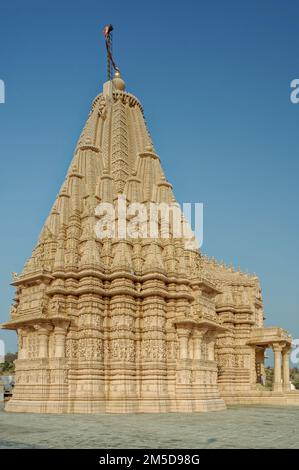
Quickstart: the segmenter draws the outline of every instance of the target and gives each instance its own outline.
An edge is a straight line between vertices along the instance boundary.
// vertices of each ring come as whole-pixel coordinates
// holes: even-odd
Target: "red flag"
[[[109,24],[105,26],[103,30],[104,35],[105,39],[113,29],[113,28],[112,24]]]

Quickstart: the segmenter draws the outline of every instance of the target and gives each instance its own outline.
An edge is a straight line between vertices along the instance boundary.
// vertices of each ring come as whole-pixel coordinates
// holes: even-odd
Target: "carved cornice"
[[[164,298],[168,300],[173,299],[185,299],[189,301],[194,301],[194,296],[187,292],[170,292],[165,289],[157,288],[158,287],[144,289],[143,291],[136,290],[132,288],[120,287],[110,287],[107,289],[101,287],[91,286],[84,286],[76,288],[68,287],[58,287],[53,287],[47,291],[48,295],[52,296],[56,294],[80,296],[86,294],[96,294],[100,296],[107,297],[113,297],[117,295],[128,295],[132,296],[136,298],[145,298],[153,296],[159,296]]]
[[[29,327],[35,329],[37,325],[38,325],[43,328],[47,328],[48,325],[55,321],[65,321],[70,322],[70,318],[64,315],[60,315],[62,316],[53,316],[44,318],[33,316],[31,317],[21,318],[17,320],[13,320],[9,321],[4,324],[0,325],[2,329],[15,330],[20,328]]]
[[[91,144],[85,143],[83,143],[83,144],[79,146],[79,150],[84,151],[86,150],[90,150],[96,153],[99,153],[100,152],[100,148],[95,146]]]
[[[140,110],[143,116],[143,113],[144,115],[143,108],[140,102],[133,94],[126,92],[118,90],[117,91],[113,91],[113,101],[115,102],[119,100],[120,100],[125,103],[129,103],[129,106],[133,107],[137,106]],[[101,92],[93,101],[92,106],[92,111],[100,100],[104,98],[104,96]]]
[[[61,270],[53,272],[53,279],[74,279],[79,280],[85,277],[92,277],[100,279],[105,281],[111,281],[120,278],[129,279],[133,281],[142,283],[151,280],[159,280],[169,284],[183,285],[190,286],[191,282],[189,279],[183,277],[175,276],[168,276],[165,274],[159,272],[155,272],[138,275],[131,272],[125,271],[120,271],[112,273],[106,273],[99,269],[98,265],[93,268],[89,268],[85,267],[77,271],[63,271]]]
[[[202,291],[212,295],[213,297],[221,293],[221,290],[217,289],[216,285],[210,281],[202,278],[197,278],[199,279],[193,280],[190,283],[190,284],[192,288],[194,288],[198,287]]]
[[[52,272],[42,269],[31,272],[22,274],[21,274],[14,276],[14,279],[11,285],[16,286],[25,285],[23,284],[33,283],[44,282],[48,284],[53,280],[55,279],[51,273]]]
[[[248,345],[255,345],[260,346],[265,345],[269,346],[270,345],[278,344],[284,345],[283,348],[287,345],[292,345],[292,338],[287,331],[281,328],[277,327],[266,327],[264,328],[256,328],[251,330],[251,335],[247,342]]]

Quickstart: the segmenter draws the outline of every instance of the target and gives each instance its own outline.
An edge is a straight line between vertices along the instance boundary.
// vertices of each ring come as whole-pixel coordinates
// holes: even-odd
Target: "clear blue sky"
[[[203,202],[205,206],[204,252],[258,274],[261,280],[268,325],[280,325],[290,330],[295,338],[299,337],[299,308],[298,291],[299,267],[298,244],[299,237],[298,196],[299,105],[290,104],[290,80],[299,77],[299,3],[291,0],[203,1],[195,0],[107,1],[91,0],[61,1],[13,0],[0,3],[0,78],[6,82],[6,105],[0,105],[1,205],[0,260],[0,321],[6,321],[14,290],[9,286],[11,272],[21,270],[34,245],[70,162],[75,145],[85,121],[93,98],[99,92],[106,77],[104,44],[101,31],[104,24],[112,22],[115,28],[114,50],[128,89],[142,101],[150,130],[167,175],[174,186],[177,198],[182,202]],[[10,350],[16,350],[15,334],[0,332]]]

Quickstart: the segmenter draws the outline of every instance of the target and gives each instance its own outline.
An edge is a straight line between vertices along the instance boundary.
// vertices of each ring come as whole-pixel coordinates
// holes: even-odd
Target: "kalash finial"
[[[115,72],[115,73],[114,77],[112,81],[115,88],[118,90],[124,91],[125,89],[125,83],[121,76],[119,69],[118,68]]]
[[[122,92],[125,88],[125,83],[121,77],[119,68],[117,67],[112,55],[112,37],[113,25],[109,24],[104,27],[103,31],[105,39],[106,44],[107,56],[107,69],[108,81],[112,81],[114,86],[117,90],[122,90]],[[111,75],[112,67],[115,71],[115,74],[113,80],[112,79],[112,73]]]

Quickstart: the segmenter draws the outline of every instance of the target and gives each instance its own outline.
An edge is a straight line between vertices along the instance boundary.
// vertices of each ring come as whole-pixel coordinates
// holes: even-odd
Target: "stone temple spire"
[[[255,372],[255,352],[248,342],[255,321],[262,327],[263,313],[258,281],[205,260],[198,251],[185,245],[183,237],[174,236],[173,218],[167,235],[167,225],[162,217],[157,218],[159,231],[153,234],[147,231],[149,222],[148,209],[157,204],[177,206],[171,185],[165,175],[148,130],[140,101],[126,89],[118,68],[113,79],[104,83],[103,91],[95,98],[66,175],[37,243],[22,272],[13,278],[16,293],[10,319],[3,327],[18,332],[19,354],[16,363],[16,384],[13,397],[5,408],[9,411],[54,412],[131,412],[200,411],[224,409],[225,404],[219,390],[251,390]],[[115,215],[115,226],[119,226],[123,216],[131,231],[123,233],[107,230],[105,237],[99,237],[96,229],[100,223],[104,229],[110,208]],[[144,217],[136,223],[139,231],[137,238],[132,227],[137,204]],[[290,338],[283,336],[284,349],[288,347]],[[218,380],[218,363],[221,367]]]
[[[147,233],[145,237],[132,237],[129,233],[120,239],[117,233],[100,239],[95,228],[104,216],[98,209],[103,204],[111,204],[115,209],[116,225],[121,215],[117,203],[120,197],[125,204],[136,203],[147,209],[150,203],[168,203],[175,200],[171,185],[167,180],[147,128],[141,103],[135,96],[125,90],[125,83],[117,68],[113,79],[104,83],[103,90],[93,101],[89,115],[78,142],[67,174],[40,235],[38,242],[22,273],[15,276],[13,283],[21,293],[11,319],[4,327],[18,331],[21,361],[18,365],[16,393],[10,404],[10,410],[55,411],[90,411],[94,410],[119,411],[150,411],[167,409],[167,361],[176,361],[176,344],[172,339],[176,334],[176,310],[182,318],[190,316],[190,301],[193,297],[190,282],[179,267],[184,256],[188,257],[188,252],[183,250],[183,240],[153,238]],[[27,379],[26,364],[30,364],[30,392],[26,393],[22,381]],[[37,397],[28,408],[27,400],[34,387]],[[216,408],[225,406],[218,396],[214,400]],[[49,377],[39,385],[41,376]],[[146,371],[151,363],[151,376]],[[132,219],[129,213],[127,223]],[[172,263],[168,258],[172,253]],[[155,405],[155,396],[159,397]]]

